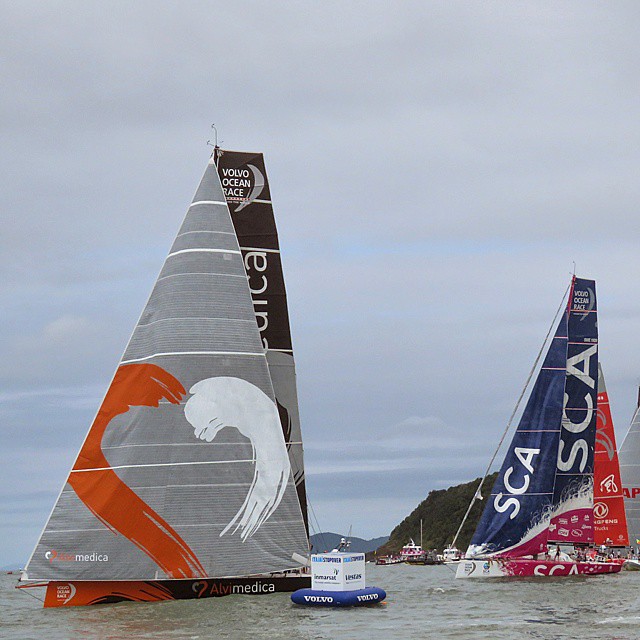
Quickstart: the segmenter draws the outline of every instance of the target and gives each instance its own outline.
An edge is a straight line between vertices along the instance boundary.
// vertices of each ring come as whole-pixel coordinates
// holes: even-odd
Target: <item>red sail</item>
[[[619,546],[628,546],[629,542],[618,456],[613,423],[603,375],[601,368],[599,374],[597,403],[597,425],[594,461],[594,541],[596,545]]]

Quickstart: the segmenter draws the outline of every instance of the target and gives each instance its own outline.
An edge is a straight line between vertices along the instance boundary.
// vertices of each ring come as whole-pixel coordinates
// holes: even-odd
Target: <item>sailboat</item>
[[[598,366],[598,384],[596,434],[594,457],[594,544],[598,547],[625,547],[629,545],[629,540],[619,462],[614,429],[609,400],[601,365]]]
[[[309,555],[302,449],[289,325],[276,230],[262,155],[253,153],[251,175],[226,196],[220,177],[231,161],[239,163],[234,170],[244,174],[245,155],[215,149],[102,403],[21,578],[21,587],[46,586],[45,608],[127,601],[141,602],[292,591],[311,585],[303,570]]]
[[[549,545],[593,543],[593,467],[596,432],[598,357],[597,311],[595,281],[573,277],[569,289],[569,298],[553,335],[548,342],[545,356],[501,468],[463,561],[458,564],[456,578],[589,575],[618,572],[620,564],[600,562],[574,562],[559,552],[552,560],[547,551]]]

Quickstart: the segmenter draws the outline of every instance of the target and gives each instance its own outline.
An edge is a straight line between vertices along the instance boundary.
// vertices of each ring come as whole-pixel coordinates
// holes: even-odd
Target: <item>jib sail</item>
[[[629,430],[624,439],[619,451],[621,477],[622,481],[630,544],[635,547],[640,545],[640,403],[633,417]]]
[[[629,546],[629,541],[617,448],[614,427],[604,377],[600,364],[598,374],[598,394],[597,425],[594,458],[594,505],[593,509],[594,523],[594,541],[596,545],[619,546]]]

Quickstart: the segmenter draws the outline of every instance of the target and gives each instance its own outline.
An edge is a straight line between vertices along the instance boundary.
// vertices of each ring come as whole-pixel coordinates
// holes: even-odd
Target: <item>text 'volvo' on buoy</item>
[[[365,587],[365,557],[363,553],[354,553],[334,551],[330,553],[311,555],[312,579],[312,587],[298,590],[291,595],[291,599],[295,604],[311,606],[331,607],[372,605],[381,603],[386,597],[386,593],[383,589],[376,587]]]

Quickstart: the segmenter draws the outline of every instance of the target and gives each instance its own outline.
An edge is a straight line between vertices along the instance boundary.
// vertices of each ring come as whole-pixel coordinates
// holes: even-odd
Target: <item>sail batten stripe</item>
[[[279,254],[280,253],[280,249],[263,248],[249,247],[241,246],[240,249],[244,251],[252,251],[270,253],[275,253]]]
[[[148,360],[157,357],[181,355],[211,355],[234,356],[249,356],[254,357],[265,356],[264,352],[259,353],[251,352],[240,352],[218,351],[188,351],[186,352],[164,352],[152,354],[144,357],[126,360],[121,361],[121,364],[126,364]]]
[[[509,496],[538,496],[553,495],[553,492],[527,492],[520,494],[516,494],[504,491],[506,492],[493,493],[493,492],[489,495],[494,496],[502,495]]]
[[[180,442],[178,443],[160,443],[138,444],[115,445],[111,446],[103,446],[102,450],[120,449],[134,447],[147,447],[170,446],[196,446],[201,447],[224,446],[232,446],[237,447],[239,443],[231,442],[222,442],[218,443],[214,442],[208,442],[186,443]],[[295,445],[302,445],[302,441],[291,442],[287,441],[286,444]],[[250,444],[246,444],[245,447],[250,447]]]
[[[188,207],[190,208],[197,205],[205,204],[209,204],[225,206],[228,204],[226,202],[211,200],[200,200],[202,201],[197,201],[190,203],[192,204]]]
[[[113,535],[110,529],[103,527],[104,528],[79,529],[57,530],[49,530],[48,533],[56,534],[61,533],[84,532],[104,532]],[[196,524],[180,524],[176,529],[202,527],[224,527],[228,523],[200,523]],[[278,521],[281,523],[290,524],[300,522],[297,520],[283,520]]]
[[[195,230],[193,231],[189,231],[178,234],[176,237],[177,238],[192,234],[209,234],[224,235],[228,235],[235,236],[234,232],[224,231],[198,230]]]
[[[577,473],[571,472],[563,472],[557,471],[555,476],[591,476],[593,475],[592,471],[591,473],[581,473],[575,472]]]
[[[176,251],[168,254],[167,258],[186,253],[196,253],[200,252],[213,253],[232,254],[241,255],[241,252],[236,250],[230,249],[203,248],[190,248]]]
[[[234,322],[249,323],[253,324],[256,320],[252,319],[215,317],[212,316],[208,317],[172,317],[162,318],[143,324],[138,324],[138,327],[145,327],[153,325],[157,323],[176,320],[181,321],[189,321],[196,320],[200,321],[223,320],[226,322]]]
[[[225,482],[224,484],[218,483],[205,483],[183,484],[150,485],[148,486],[140,485],[134,486],[133,484],[130,488],[137,491],[143,491],[147,489],[184,488],[222,487],[242,487],[251,486],[252,482],[243,482],[229,483]],[[74,490],[64,490],[62,494],[75,494]]]
[[[86,469],[72,469],[70,473],[81,473],[90,472],[111,470],[133,468],[166,467],[197,465],[220,464],[247,463],[255,463],[256,459],[242,459],[240,460],[218,461],[201,461],[183,462],[161,463],[136,464],[130,465],[123,465]]]
[[[196,484],[178,484],[156,485],[144,486],[138,485],[129,487],[133,490],[139,491],[160,489],[173,488],[191,488],[214,487],[242,487],[251,486],[250,481],[245,483],[226,483],[222,484],[208,483],[204,484],[200,483]],[[74,490],[65,490],[62,494],[75,494]]]
[[[235,274],[215,272],[187,272],[181,273],[171,274],[158,278],[157,282],[170,278],[179,277],[202,276],[219,276],[226,277],[241,278],[246,280],[246,274]]]

